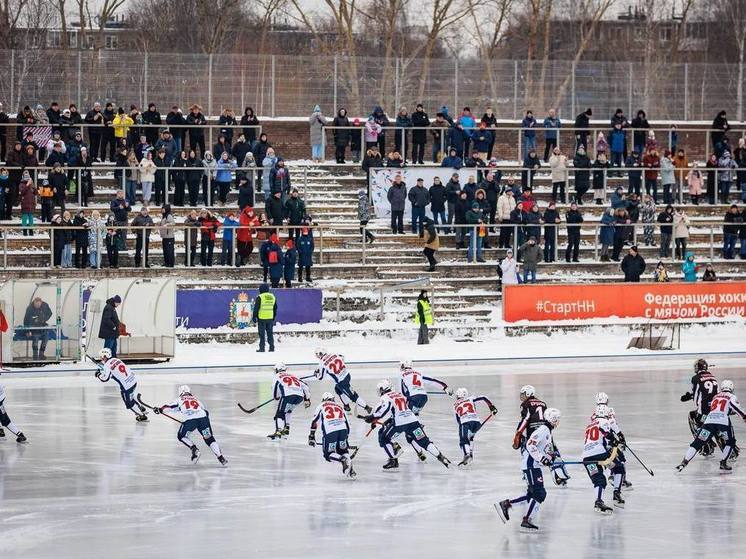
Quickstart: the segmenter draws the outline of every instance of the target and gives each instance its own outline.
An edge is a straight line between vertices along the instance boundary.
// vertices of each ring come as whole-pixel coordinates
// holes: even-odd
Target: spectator
[[[621,108],[617,108],[614,114],[611,118],[610,123],[612,127],[616,127],[618,124],[622,129],[626,128],[630,126],[630,124]]]
[[[105,221],[102,219],[99,211],[94,209],[91,214],[88,225],[88,246],[89,264],[91,268],[101,269],[101,255],[105,243],[106,229]]]
[[[138,161],[142,161],[148,153],[152,152],[154,148],[152,144],[147,141],[147,138],[144,134],[140,136],[140,142],[135,146],[134,150],[137,157]],[[68,144],[68,150],[70,147]]]
[[[734,168],[736,168],[736,164],[731,157],[729,150],[724,150],[721,157],[718,160],[718,174],[719,190],[724,204],[729,202],[732,179],[732,173]]]
[[[258,323],[259,347],[257,352],[265,352],[265,348],[268,342],[269,352],[274,352],[274,342],[273,329],[277,314],[277,304],[275,296],[269,292],[269,287],[266,282],[259,286],[259,295],[255,300],[252,318],[253,323]]]
[[[84,118],[84,122],[88,125],[88,132],[92,158],[98,159],[102,149],[102,132],[104,125],[104,117],[102,113],[100,102],[95,102],[91,110],[87,112]]]
[[[358,192],[358,218],[360,225],[360,232],[364,237],[363,242],[368,242],[373,243],[375,239],[374,235],[366,228],[370,218],[370,205],[368,195],[366,189],[360,189]]]
[[[379,136],[382,132],[382,128],[380,124],[376,122],[376,121],[372,114],[367,120],[364,129],[364,134],[366,146],[366,151],[370,151],[374,147],[378,150],[378,142]]]
[[[115,140],[118,143],[128,138],[130,129],[134,124],[133,119],[125,113],[123,108],[119,107],[117,111],[117,115],[113,118],[111,126],[113,128]]]
[[[125,227],[128,223],[128,214],[131,210],[131,205],[125,198],[123,191],[120,190],[116,192],[115,199],[110,202],[110,209],[114,218],[114,225]],[[116,242],[115,243],[119,250],[126,250],[126,229],[116,229],[113,234],[117,236]]]
[[[590,172],[591,162],[589,158],[586,154],[586,149],[584,145],[580,145],[573,160],[574,173],[576,196],[575,200],[578,205],[583,205],[583,195],[589,190],[590,184]]]
[[[173,205],[178,206],[184,206],[185,200],[187,170],[188,164],[188,155],[186,151],[180,151],[177,157],[172,164],[173,170],[171,173],[174,183],[174,192]]]
[[[609,144],[611,156],[610,162],[613,167],[621,167],[625,159],[624,154],[626,147],[626,134],[620,123],[616,123],[609,136]]]
[[[231,145],[228,141],[227,137],[222,133],[218,136],[217,143],[213,144],[212,151],[213,155],[216,160],[220,160],[223,153],[227,153],[230,155],[232,149]]]
[[[426,214],[427,207],[430,203],[430,195],[428,190],[424,186],[424,181],[421,177],[416,180],[415,187],[409,190],[408,197],[411,205],[412,213],[412,224],[411,222],[412,233],[418,233],[421,238],[424,236],[424,221]]]
[[[554,201],[550,201],[548,207],[544,212],[542,219],[544,226],[544,262],[555,262],[556,243],[558,231],[558,226],[561,222],[559,213],[556,209],[556,205]]]
[[[61,211],[64,211],[66,204],[66,193],[68,185],[67,177],[62,166],[56,162],[51,172],[48,175],[48,179],[54,191],[55,197],[54,201],[55,205],[59,206]]]
[[[236,118],[233,109],[229,108],[224,108],[217,124],[221,127],[219,133],[225,138],[226,142],[229,146],[233,146],[234,130],[238,125],[238,122]]]
[[[21,224],[24,236],[33,236],[34,217],[34,213],[36,206],[36,188],[30,178],[21,183],[20,191],[21,207]],[[7,181],[7,170],[3,169],[0,172],[0,182],[2,182],[2,171],[5,171],[5,176]],[[4,190],[1,185],[0,190]]]
[[[438,224],[443,225],[447,224],[446,211],[446,205],[447,197],[446,188],[442,183],[439,177],[433,177],[433,183],[429,189],[430,205],[430,209],[433,216],[434,224]]]
[[[658,203],[657,194],[657,188],[658,170],[661,166],[661,162],[655,147],[650,147],[643,158],[643,165],[645,169],[644,175],[645,177],[645,185],[646,193],[652,196],[654,201]]]
[[[202,157],[204,159],[208,153],[206,149],[204,135],[204,128],[207,123],[205,116],[203,114],[199,105],[195,104],[190,107],[190,111],[186,118],[186,122],[190,127],[188,130],[190,147],[196,151],[199,149],[199,153]]]
[[[607,159],[608,157],[609,149],[609,145],[607,141],[603,132],[598,132],[595,147],[595,153],[597,158],[602,153],[607,154]]]
[[[238,255],[237,266],[242,266],[246,264],[253,250],[253,232],[259,224],[259,221],[255,214],[252,206],[245,206],[241,211],[239,218],[239,228],[236,234],[238,249]]]
[[[523,161],[522,182],[523,187],[532,188],[535,172],[542,166],[534,148],[529,148],[528,152]]]
[[[665,210],[658,215],[657,221],[660,225],[660,233],[661,243],[659,253],[659,258],[668,258],[670,255],[670,247],[673,230],[673,208],[670,204],[666,206]]]
[[[687,181],[690,198],[694,205],[699,205],[699,200],[703,190],[703,181],[701,172],[696,169],[691,169],[687,175]]]
[[[243,134],[248,144],[251,145],[255,142],[259,124],[259,120],[256,116],[252,107],[246,107],[243,115],[240,121],[240,125],[243,126]],[[258,162],[260,158],[256,158]]]
[[[401,175],[397,174],[387,194],[387,198],[391,207],[391,228],[393,234],[404,234],[403,225],[403,217],[407,196],[407,189],[406,185],[402,180]]]
[[[494,144],[493,135],[487,128],[486,123],[480,121],[478,128],[473,134],[474,152],[477,158],[483,161],[487,160],[490,145]]]
[[[429,117],[425,112],[422,104],[418,102],[416,109],[411,118],[411,126],[415,128],[412,132],[412,160],[413,164],[424,164],[424,157],[426,138],[426,132],[425,128],[429,127],[430,123]]]
[[[463,132],[463,151],[462,151],[464,158],[469,156],[471,139],[476,123],[469,106],[463,108],[462,113],[458,119],[457,123]]]
[[[419,325],[418,336],[418,345],[425,345],[429,344],[429,336],[428,327],[433,324],[433,318],[432,309],[426,291],[422,290],[419,295],[417,301],[417,308],[415,316],[415,322]]]
[[[689,165],[689,161],[683,148],[676,149],[675,155],[672,159],[676,172],[676,185],[674,190],[672,190],[672,195],[674,196],[674,200],[677,200],[680,192],[679,188],[685,181]]]
[[[528,241],[519,247],[518,257],[523,263],[523,268],[524,272],[523,279],[523,283],[536,283],[537,264],[542,261],[542,250],[537,241],[536,236],[529,236]]]
[[[623,191],[622,186],[618,186],[612,194],[610,198],[610,203],[611,207],[615,210],[621,208],[626,208],[627,204],[627,199],[626,195]]]
[[[41,223],[50,223],[54,207],[55,189],[50,184],[49,180],[43,179],[41,182],[41,186],[38,192],[40,200],[41,210]],[[2,170],[0,170],[0,181],[2,181]]]
[[[579,247],[581,234],[581,230],[580,226],[584,220],[582,215],[578,208],[577,204],[574,202],[570,205],[570,209],[567,213],[566,217],[568,244],[565,253],[565,262],[579,262]]]
[[[684,282],[697,282],[697,273],[701,266],[696,264],[694,260],[694,254],[691,252],[686,252],[686,260],[682,264],[682,271],[684,275]]]
[[[7,151],[7,134],[9,129],[6,125],[10,123],[10,119],[8,115],[5,111],[1,102],[0,104],[0,161],[4,161]]]
[[[458,173],[453,173],[446,186],[446,196],[448,212],[448,225],[455,223],[455,213],[456,205],[459,199],[462,189],[460,183],[460,178]]]
[[[712,264],[708,263],[705,268],[702,280],[706,282],[709,281],[717,281],[717,277],[714,269]]]
[[[435,121],[430,125],[431,129],[430,132],[432,140],[432,163],[439,163],[445,154],[446,138],[450,124],[445,119],[443,113],[437,112]]]
[[[400,153],[396,151],[391,151],[386,159],[385,166],[391,168],[402,168],[406,165]]]
[[[88,233],[87,229],[88,225],[88,220],[83,209],[80,209],[73,219],[72,225],[77,228],[73,231],[75,243],[75,249],[74,266],[80,270],[88,266]]]
[[[99,338],[104,340],[104,347],[110,349],[112,357],[117,357],[117,341],[120,334],[120,327],[121,323],[117,313],[117,308],[122,302],[120,295],[115,295],[108,299],[102,312],[98,336]]]
[[[332,124],[335,128],[333,130],[333,134],[335,146],[335,158],[337,164],[344,164],[346,149],[350,141],[351,133],[350,126],[350,122],[345,108],[339,108],[337,115],[333,120]]]
[[[116,152],[116,139],[113,126],[113,122],[116,115],[113,106],[111,102],[107,102],[102,113],[103,119],[103,124],[104,128],[101,132],[101,137],[100,152],[92,155],[102,161],[107,160],[114,163]],[[107,148],[108,150],[108,159],[107,156]]]
[[[368,150],[367,148],[366,154],[362,162],[362,168],[366,173],[368,180],[370,179],[370,169],[383,167],[383,161],[381,155],[378,150],[378,146],[374,143]]]
[[[513,250],[509,248],[506,252],[506,257],[500,262],[499,267],[502,274],[502,285],[515,285],[520,283],[519,266],[515,259],[513,257]]]
[[[254,198],[254,189],[249,181],[249,177],[245,175],[241,175],[238,182],[238,206],[240,211],[249,206],[253,207],[255,202]]]
[[[225,206],[232,182],[233,178],[233,171],[236,167],[236,163],[231,159],[228,152],[223,152],[216,165],[216,170],[215,181],[218,188],[218,206]]]
[[[592,165],[593,171],[593,183],[594,197],[596,205],[603,205],[606,198],[606,183],[608,175],[607,170],[611,167],[604,152],[600,151]]]
[[[625,243],[631,240],[632,236],[632,232],[630,227],[631,221],[625,208],[619,208],[614,211],[615,224],[614,231],[614,241],[612,255],[611,259],[614,261],[619,261],[619,257],[622,249]]]
[[[428,261],[429,265],[427,271],[434,273],[437,262],[435,258],[435,254],[440,247],[439,237],[438,235],[432,219],[425,217],[424,220],[424,224],[426,235],[423,253]]]
[[[31,341],[33,361],[42,361],[46,358],[45,353],[49,334],[48,323],[53,314],[48,304],[42,298],[37,296],[32,301],[28,306],[25,312],[23,324],[27,336]]]
[[[161,210],[161,218],[159,224],[159,233],[162,240],[162,247],[165,267],[172,268],[175,266],[175,221],[170,204],[164,204]]]
[[[153,159],[156,169],[154,185],[155,201],[155,205],[160,206],[162,202],[166,200],[166,192],[168,188],[167,183],[167,174],[171,165],[167,158],[166,150],[162,148],[157,151]]]
[[[159,126],[163,123],[161,115],[157,110],[155,103],[149,103],[147,111],[142,113],[142,123],[150,126],[145,128],[145,134],[149,143],[152,145],[157,142],[159,134]]]
[[[601,225],[599,235],[599,243],[601,244],[600,255],[600,262],[609,262],[609,247],[614,244],[615,234],[615,227],[616,221],[614,211],[612,208],[607,208],[602,215],[600,221]]]
[[[105,245],[107,253],[107,259],[109,268],[115,269],[118,268],[118,263],[119,247],[123,237],[120,233],[120,230],[116,228],[117,224],[114,213],[110,213],[107,218],[106,223],[106,228]]]
[[[72,228],[73,224],[70,212],[64,210],[60,223],[62,233],[61,237],[62,245],[61,261],[60,263],[62,268],[71,268],[73,263],[72,258],[72,245],[74,237],[74,232]]]
[[[262,190],[264,194],[265,203],[268,200],[271,194],[271,185],[272,183],[271,178],[272,170],[274,170],[278,159],[273,148],[267,148],[266,154],[263,159],[257,159],[257,161],[262,161],[263,170],[262,173]]]
[[[52,260],[54,268],[59,268],[62,263],[63,254],[66,241],[66,232],[63,228],[62,221],[62,216],[59,214],[55,214],[52,218],[50,225],[51,226],[50,235],[52,242],[52,252],[53,256]]]
[[[272,226],[282,226],[284,218],[284,209],[281,197],[281,192],[278,191],[268,198],[264,208],[267,215],[267,218]]]
[[[143,206],[149,206],[151,197],[153,184],[155,180],[155,175],[157,168],[152,157],[152,152],[148,151],[139,164],[139,180],[142,190],[142,198]]]
[[[170,110],[165,119],[166,125],[170,127],[171,134],[175,145],[175,152],[186,151],[185,136],[186,130],[184,126],[187,122],[181,110],[177,105],[173,105]]]
[[[142,263],[146,269],[150,267],[148,259],[149,255],[149,241],[152,227],[155,224],[150,216],[148,207],[144,204],[141,208],[140,213],[133,219],[131,224],[134,230],[136,237],[136,244],[134,262],[136,267],[140,267]]]
[[[633,150],[639,154],[643,153],[645,147],[646,137],[646,132],[650,127],[644,110],[638,110],[636,117],[632,120],[631,127],[636,130],[633,133]]]
[[[300,231],[300,235],[297,239],[298,259],[298,279],[299,283],[303,283],[303,276],[305,270],[305,280],[309,285],[312,283],[311,274],[311,269],[313,265],[313,259],[314,245],[313,232],[309,225],[309,220],[304,220],[303,226]]]
[[[655,136],[655,132],[652,130],[648,130],[647,136],[643,153],[646,153],[652,149],[658,152],[658,145]]]
[[[722,153],[722,146],[726,132],[731,129],[726,116],[726,111],[721,110],[716,116],[712,124],[711,140],[715,153],[719,155]]]
[[[159,140],[154,145],[154,150],[159,153],[162,149],[165,153],[165,157],[168,166],[172,166],[174,161],[180,150],[170,131],[167,129],[161,133]]]
[[[500,196],[497,202],[496,221],[501,224],[499,235],[498,248],[506,248],[510,247],[510,241],[512,233],[512,227],[506,226],[511,223],[510,216],[516,206],[516,202],[512,190],[507,187],[504,192]]]
[[[294,188],[289,198],[285,201],[284,208],[284,217],[287,221],[288,225],[291,226],[288,235],[290,239],[297,238],[300,234],[300,227],[306,217],[306,206],[304,201],[299,198],[299,194],[297,188]]]
[[[746,259],[746,209],[740,213],[741,219],[741,224],[739,230],[740,250],[739,254],[739,258],[743,260]]]
[[[220,224],[217,218],[207,209],[203,208],[200,213],[200,216],[198,220],[200,229],[201,241],[200,265],[210,267],[212,266],[215,241]]]
[[[312,149],[312,157],[313,161],[319,163],[324,160],[323,147],[323,128],[326,124],[326,119],[322,113],[319,105],[316,105],[313,110],[312,114],[309,118],[310,136],[310,142]]]
[[[447,135],[447,142],[449,146],[449,154],[451,149],[454,149],[456,155],[460,158],[468,156],[468,153],[464,151],[464,146],[467,146],[469,142],[469,134],[468,132],[461,123],[457,123],[449,128]]]
[[[496,224],[497,204],[500,194],[500,186],[499,182],[502,175],[501,170],[495,169],[494,170],[488,171],[485,178],[480,185],[480,188],[485,191],[487,206],[485,209],[485,215],[488,216],[488,223],[492,224]]]
[[[467,196],[470,202],[475,200],[476,194],[479,187],[474,176],[469,176],[467,179],[467,183],[463,186],[463,191],[467,193]]]
[[[514,227],[510,229],[516,231],[516,237],[515,242],[517,246],[519,246],[524,243],[527,237],[525,225],[527,224],[526,218],[527,214],[524,210],[523,202],[518,200],[514,209],[510,214],[510,222]],[[510,239],[508,239],[508,244],[510,244]]]
[[[628,180],[629,186],[628,190],[629,194],[636,193],[639,197],[641,194],[642,170],[636,170],[641,168],[643,164],[637,151],[633,151],[627,158],[624,165],[628,168]]]
[[[654,282],[661,283],[668,283],[670,280],[667,271],[663,262],[659,260],[653,274],[654,276]]]
[[[634,192],[629,197],[626,202],[626,209],[629,215],[632,224],[638,223],[640,219],[640,201],[638,197]]]
[[[624,257],[621,263],[621,268],[624,274],[624,282],[639,282],[641,277],[645,270],[646,266],[645,262],[642,256],[638,254],[637,246],[631,246],[629,249],[629,253]]]
[[[441,160],[441,167],[453,168],[454,169],[459,169],[463,166],[463,162],[461,158],[457,154],[457,150],[452,147],[449,150],[449,155]]]
[[[362,144],[363,141],[360,123],[360,119],[355,118],[352,122],[354,129],[350,131],[350,147],[353,163],[357,164],[360,163],[361,158]]]
[[[661,182],[663,186],[663,195],[665,204],[672,204],[671,192],[675,187],[676,180],[675,175],[674,164],[671,158],[671,153],[669,150],[665,150],[663,156],[660,160],[661,176]]]
[[[67,165],[67,154],[62,150],[67,148],[63,148],[64,144],[61,141],[54,144],[53,150],[47,157],[44,164],[48,167],[53,167],[56,165],[63,166]],[[9,166],[17,164],[16,159],[16,153],[11,152],[11,153],[8,157],[8,164]],[[19,147],[18,151],[19,159],[18,163],[23,163],[24,153],[20,153],[20,143],[16,145]],[[33,145],[32,147],[32,153],[33,151]]]
[[[521,122],[523,141],[523,154],[524,160],[530,152],[536,149],[536,133],[535,129],[537,126],[537,122],[531,110],[527,110]]]
[[[194,207],[198,204],[200,186],[205,176],[202,168],[202,162],[197,156],[195,150],[190,149],[187,158],[185,176],[189,201],[189,206]]]
[[[690,220],[682,208],[678,208],[674,211],[673,220],[673,234],[675,245],[675,257],[680,260],[683,260],[687,250],[687,244],[689,233]]]
[[[718,159],[715,153],[711,154],[706,163],[707,172],[706,185],[706,192],[709,204],[714,206],[716,199],[717,171],[718,165]]]
[[[476,262],[485,262],[483,255],[483,241],[486,234],[486,229],[483,225],[485,221],[483,212],[480,208],[479,202],[475,200],[471,204],[471,208],[465,212],[465,223],[471,227],[468,228],[469,242],[467,253],[467,261],[471,263],[476,255]]]
[[[724,259],[733,259],[735,249],[741,226],[744,222],[744,216],[740,213],[737,204],[732,204],[724,217],[723,236],[723,249],[722,251]]]
[[[277,158],[277,160],[270,172],[270,191],[273,195],[276,192],[281,192],[283,203],[289,195],[292,187],[290,174],[285,164],[285,160],[282,158]]]
[[[455,205],[454,214],[454,225],[467,225],[467,220],[466,215],[471,206],[471,203],[466,192],[462,190],[460,193]],[[467,234],[466,227],[455,227],[455,239],[457,249],[464,249],[464,240]]]
[[[402,106],[400,108],[395,121],[396,128],[395,133],[395,151],[401,154],[405,161],[407,151],[409,134],[407,129],[412,127],[412,122],[410,118],[406,107]]]
[[[559,147],[554,147],[551,157],[547,158],[551,169],[552,193],[552,201],[561,201],[564,205],[565,201],[565,187],[568,180],[567,163],[567,157],[561,153]]]
[[[203,169],[201,178],[202,184],[202,192],[203,202],[206,206],[210,206],[215,203],[217,168],[217,163],[210,151],[205,153],[201,163]]]
[[[384,111],[380,106],[376,106],[373,111],[372,116],[375,123],[378,124],[379,131],[377,135],[377,141],[380,153],[385,153],[386,151],[385,147],[386,137],[385,128],[389,126],[390,122]]]
[[[260,253],[262,266],[269,275],[273,288],[277,288],[282,277],[283,271],[282,252],[279,243],[279,239],[278,234],[274,233],[270,235],[269,239],[264,242],[260,248]]]
[[[283,256],[283,276],[285,284],[285,288],[291,288],[295,277],[295,268],[298,258],[298,252],[292,239],[287,239],[285,246],[286,250]]]
[[[555,109],[549,109],[548,116],[544,119],[543,124],[545,140],[544,162],[550,162],[550,153],[554,153],[556,150],[559,131],[561,127],[561,120],[556,115]]]
[[[255,159],[251,150],[252,146],[247,142],[243,133],[241,133],[231,147],[231,157],[235,160],[237,165],[241,167],[248,167],[253,168],[247,170],[241,169],[238,174],[238,176],[247,176],[252,184],[254,183],[253,169],[256,165]]]
[[[87,207],[89,199],[94,196],[94,191],[92,173],[92,167],[93,161],[86,147],[81,147],[80,154],[78,159],[74,164],[80,168],[78,176],[80,184],[76,185],[80,193],[80,201],[82,206]]]

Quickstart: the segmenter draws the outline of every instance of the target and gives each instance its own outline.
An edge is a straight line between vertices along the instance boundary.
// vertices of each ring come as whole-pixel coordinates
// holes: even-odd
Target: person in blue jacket
[[[455,148],[451,147],[449,151],[449,155],[444,158],[441,163],[441,167],[446,167],[450,168],[459,169],[462,167],[463,163],[462,158],[458,156]]]
[[[301,229],[300,235],[297,239],[298,261],[298,282],[303,283],[304,270],[305,272],[305,280],[308,284],[312,284],[311,273],[311,268],[313,264],[314,241],[312,228],[308,227],[309,222],[305,220],[304,225]]]
[[[464,133],[463,154],[464,157],[468,157],[470,150],[470,144],[476,125],[476,121],[471,112],[470,107],[464,107],[461,115],[458,119],[457,123],[461,125]]]
[[[279,244],[279,239],[276,233],[273,233],[268,240],[264,241],[260,248],[260,256],[262,267],[268,270],[272,288],[278,288],[283,275],[283,256],[281,248]]]
[[[606,262],[610,261],[609,254],[609,247],[613,245],[614,241],[615,222],[614,211],[612,208],[607,208],[600,219],[601,225],[599,236],[599,241],[601,245],[600,258],[601,262]]]
[[[232,265],[232,260],[231,255],[232,251],[235,228],[239,226],[239,221],[235,219],[233,212],[228,212],[227,216],[223,219],[222,225],[223,233],[222,239],[220,264],[221,266]]]
[[[537,126],[537,122],[531,110],[528,110],[521,122],[521,125],[523,137],[523,157],[526,158],[529,152],[536,149],[536,134],[535,129]]]
[[[450,127],[447,134],[447,140],[450,147],[449,152],[450,154],[450,150],[455,150],[457,156],[461,158],[469,153],[464,151],[465,146],[469,140],[469,135],[468,131],[464,129],[464,125],[459,122]]]
[[[617,123],[609,134],[609,143],[611,155],[611,165],[615,167],[622,167],[624,160],[624,153],[626,142],[626,136],[625,132],[622,128],[621,124]]]
[[[292,288],[292,282],[295,278],[295,266],[298,259],[298,252],[292,239],[289,239],[285,245],[286,248],[283,259],[283,275],[286,288]]]
[[[686,260],[682,264],[682,269],[684,276],[684,282],[697,282],[697,273],[701,266],[696,264],[694,260],[694,254],[691,252],[687,252],[686,256]]]

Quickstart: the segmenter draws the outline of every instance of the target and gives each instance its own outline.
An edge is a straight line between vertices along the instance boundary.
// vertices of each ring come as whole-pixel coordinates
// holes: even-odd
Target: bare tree
[[[490,90],[490,97],[494,103],[498,96],[497,91],[498,86],[493,61],[496,55],[505,30],[506,23],[514,5],[515,0],[487,0],[482,4],[481,9],[477,9],[477,3],[473,0],[467,0],[467,10],[472,23],[464,27],[470,32],[477,45],[478,57],[485,66]]]

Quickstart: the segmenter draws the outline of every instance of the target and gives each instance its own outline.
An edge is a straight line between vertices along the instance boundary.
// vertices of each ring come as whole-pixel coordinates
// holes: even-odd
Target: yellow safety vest
[[[414,317],[414,322],[420,325],[420,319],[419,312],[420,304],[422,307],[422,312],[424,316],[426,325],[433,325],[433,318],[431,306],[429,302],[424,300],[418,300],[418,311]]]
[[[274,307],[276,299],[273,294],[268,292],[259,294],[260,307],[257,315],[259,320],[272,320],[274,317]]]

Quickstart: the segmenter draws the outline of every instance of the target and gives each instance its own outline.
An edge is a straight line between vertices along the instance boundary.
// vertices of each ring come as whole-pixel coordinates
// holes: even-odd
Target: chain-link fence
[[[454,112],[467,105],[479,111],[490,104],[499,118],[519,118],[528,107],[542,115],[546,108],[556,105],[562,118],[571,118],[589,105],[599,117],[612,114],[617,107],[632,115],[641,107],[654,119],[710,120],[722,108],[741,121],[743,117],[743,87],[737,87],[743,76],[736,64],[682,64],[648,65],[641,63],[551,61],[547,64],[508,60],[391,59],[341,56],[218,55],[27,49],[0,52],[8,67],[0,75],[0,97],[12,111],[23,105],[75,102],[84,109],[96,101],[112,101],[118,105],[156,103],[162,110],[174,103],[184,107],[196,101],[212,116],[228,106],[240,113],[248,105],[262,116],[300,116],[309,114],[316,103],[329,115],[344,105],[352,115],[366,115],[379,104],[392,116],[402,104],[411,109],[420,101],[431,114],[444,104]]]

